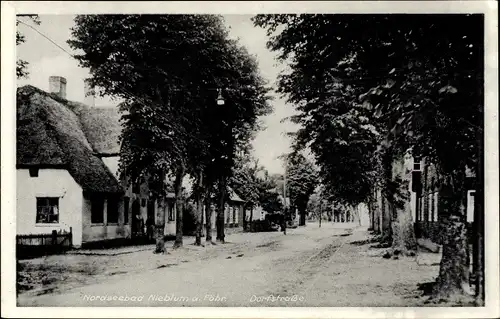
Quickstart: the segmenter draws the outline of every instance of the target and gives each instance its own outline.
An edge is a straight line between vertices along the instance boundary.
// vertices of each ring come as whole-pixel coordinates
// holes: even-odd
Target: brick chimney
[[[95,107],[95,91],[93,87],[90,84],[88,80],[84,80],[84,104],[85,104],[91,107]]]
[[[60,98],[66,99],[66,86],[67,82],[65,78],[60,76],[50,76],[49,79],[49,92],[57,94]]]

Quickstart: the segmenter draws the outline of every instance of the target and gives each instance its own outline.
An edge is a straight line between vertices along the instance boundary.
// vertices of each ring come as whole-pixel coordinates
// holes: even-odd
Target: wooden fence
[[[49,234],[38,234],[16,235],[16,253],[18,259],[36,257],[51,254],[55,254],[63,252],[72,248],[72,229],[71,226],[69,232],[63,231],[58,232],[54,230]]]

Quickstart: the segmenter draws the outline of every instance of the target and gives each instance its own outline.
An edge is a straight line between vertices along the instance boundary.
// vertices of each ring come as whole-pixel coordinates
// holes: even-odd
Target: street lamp
[[[222,92],[221,94],[222,90],[220,89],[218,89],[217,105],[221,106],[225,104],[225,101],[223,97],[222,96]]]

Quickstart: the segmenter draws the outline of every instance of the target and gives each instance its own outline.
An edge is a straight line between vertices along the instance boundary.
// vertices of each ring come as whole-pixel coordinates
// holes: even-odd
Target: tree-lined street
[[[383,249],[370,249],[371,244],[365,241],[370,237],[365,230],[356,228],[354,224],[347,224],[341,227],[326,222],[320,229],[315,225],[290,231],[286,236],[278,233],[263,233],[259,235],[244,233],[231,235],[231,242],[222,246],[212,246],[210,251],[195,250],[194,245],[179,252],[175,251],[163,258],[163,262],[149,260],[151,269],[132,274],[125,274],[102,278],[99,283],[71,289],[55,294],[47,294],[36,297],[21,293],[18,304],[28,306],[176,306],[250,306],[254,307],[275,306],[303,307],[308,306],[400,306],[423,305],[425,300],[416,293],[418,283],[430,280],[436,275],[438,265],[420,265],[414,260],[394,260],[380,258]],[[123,264],[128,259],[143,259],[146,251],[108,258]],[[103,301],[94,297],[107,297],[143,297],[141,301]],[[152,256],[149,250],[147,258]]]
[[[483,140],[484,136],[484,15],[474,14],[445,15],[351,14],[259,14],[249,18],[251,29],[265,32],[264,43],[283,69],[274,80],[266,78],[258,57],[230,33],[223,15],[76,15],[68,43],[79,66],[90,70],[86,83],[100,95],[119,99],[120,125],[119,151],[115,154],[100,153],[79,142],[96,167],[110,173],[102,158],[115,157],[118,164],[116,179],[129,197],[117,204],[93,201],[82,214],[89,224],[82,227],[87,244],[109,235],[129,242],[111,254],[82,249],[55,256],[18,262],[20,292],[18,302],[22,306],[234,306],[483,306],[485,301]],[[289,150],[275,157],[282,162],[281,173],[273,172],[255,155],[255,136],[266,129],[261,119],[273,115],[277,97],[294,114],[278,120],[289,125],[281,134],[290,138]],[[150,243],[140,248],[124,234],[133,225],[128,216],[140,220],[147,213],[146,227],[141,223],[134,239],[150,236]],[[48,94],[56,104],[77,119],[74,105]],[[29,62],[18,60],[18,78],[29,75]],[[90,172],[90,177],[81,172],[80,180],[99,180],[97,172]],[[167,233],[168,223],[175,227],[175,241]],[[54,212],[54,208],[37,206],[42,213]],[[90,219],[102,209],[102,219]],[[26,41],[18,32],[17,45]]]

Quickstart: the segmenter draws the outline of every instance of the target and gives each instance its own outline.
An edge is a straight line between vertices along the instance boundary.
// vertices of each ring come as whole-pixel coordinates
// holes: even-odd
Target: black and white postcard
[[[2,2],[2,317],[233,317],[243,318],[358,317],[490,318],[499,317],[498,104],[498,9],[495,1],[470,1],[190,2]]]

